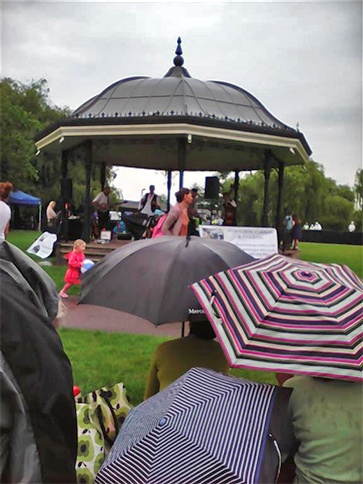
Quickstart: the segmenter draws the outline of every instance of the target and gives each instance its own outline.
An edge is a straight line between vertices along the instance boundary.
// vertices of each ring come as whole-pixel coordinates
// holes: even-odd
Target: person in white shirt
[[[351,221],[348,227],[349,232],[353,232],[357,229],[356,228],[354,221]]]
[[[92,203],[97,210],[98,216],[98,223],[99,233],[104,229],[108,230],[109,224],[109,213],[110,205],[109,200],[110,188],[106,186],[93,200]]]
[[[9,206],[6,202],[8,198],[10,193],[13,189],[12,183],[8,182],[1,182],[0,185],[0,241],[4,241],[7,237],[9,230],[11,215],[11,210]]]
[[[149,189],[149,193],[146,193],[142,199],[140,203],[140,212],[145,214],[151,216],[154,214],[155,210],[160,208],[158,201],[158,196],[154,193],[155,191],[155,186],[150,184]]]
[[[52,229],[56,226],[55,225],[57,214],[55,211],[56,203],[55,201],[50,201],[47,207],[46,212],[47,222],[48,228]]]

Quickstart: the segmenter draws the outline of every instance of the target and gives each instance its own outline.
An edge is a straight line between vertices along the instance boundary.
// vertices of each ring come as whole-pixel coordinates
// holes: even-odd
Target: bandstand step
[[[86,258],[96,262],[100,260],[108,254],[113,251],[127,244],[132,243],[132,240],[119,240],[106,243],[102,244],[95,242],[89,242],[86,247],[85,254]],[[66,254],[72,251],[73,247],[73,242],[64,242],[60,241],[62,242],[58,242],[56,249],[56,256],[58,264],[66,265],[67,263]]]

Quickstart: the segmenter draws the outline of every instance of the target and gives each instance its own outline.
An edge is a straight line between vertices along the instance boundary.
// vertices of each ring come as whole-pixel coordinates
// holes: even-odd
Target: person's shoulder
[[[169,212],[170,213],[174,213],[179,214],[181,211],[181,209],[177,203],[175,206],[174,204],[173,208],[172,206]]]
[[[295,375],[290,378],[284,381],[283,385],[284,387],[293,388],[301,388],[305,387],[310,386],[314,383],[314,381],[312,377],[296,375]]]
[[[157,346],[156,351],[157,355],[162,353],[171,351],[177,347],[178,347],[183,344],[183,341],[187,338],[177,338],[169,340],[168,340],[161,343]]]

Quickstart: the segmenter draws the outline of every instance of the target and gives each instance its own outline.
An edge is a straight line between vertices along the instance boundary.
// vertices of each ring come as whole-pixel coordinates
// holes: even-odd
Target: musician
[[[234,226],[236,223],[236,211],[237,205],[235,201],[232,197],[232,196],[234,189],[234,185],[232,184],[230,185],[230,189],[228,192],[224,192],[223,195],[223,225],[226,226]]]
[[[97,209],[98,219],[98,225],[99,233],[104,229],[108,230],[109,228],[110,218],[109,214],[110,206],[109,196],[110,192],[110,189],[107,185],[92,201],[93,206]]]
[[[155,186],[150,184],[149,189],[149,193],[146,193],[142,199],[141,198],[140,207],[140,212],[148,215],[151,216],[153,215],[156,209],[160,209],[158,198],[158,197],[155,193]]]

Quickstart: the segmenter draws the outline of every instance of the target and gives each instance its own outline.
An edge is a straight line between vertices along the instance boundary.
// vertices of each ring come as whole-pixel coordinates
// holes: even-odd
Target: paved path
[[[182,324],[178,323],[165,324],[156,327],[150,322],[140,318],[123,312],[92,305],[78,304],[78,296],[72,296],[63,300],[67,309],[67,313],[62,322],[61,327],[84,329],[91,330],[100,330],[110,332],[116,332],[136,334],[144,334],[158,336],[180,337]]]

